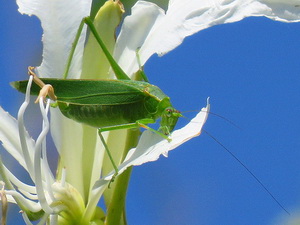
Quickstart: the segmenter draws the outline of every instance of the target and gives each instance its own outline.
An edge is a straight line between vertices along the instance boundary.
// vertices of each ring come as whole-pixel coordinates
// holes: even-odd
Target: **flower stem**
[[[120,175],[117,177],[115,186],[111,201],[107,207],[107,214],[105,222],[105,225],[126,225],[125,204],[127,190],[132,170],[132,167],[130,167]],[[131,129],[129,130],[128,131],[128,137],[125,150],[123,154],[123,158],[122,161],[123,161],[129,150],[137,145],[140,132],[137,128],[136,130]]]

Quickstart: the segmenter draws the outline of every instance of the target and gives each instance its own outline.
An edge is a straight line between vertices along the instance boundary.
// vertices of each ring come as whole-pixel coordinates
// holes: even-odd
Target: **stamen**
[[[33,225],[29,219],[27,215],[27,214],[22,211],[20,211],[21,214],[25,223],[27,224],[25,225]]]
[[[19,212],[23,215],[22,216],[24,221],[25,221],[26,225],[33,225],[29,219],[27,215],[27,214],[22,211]],[[46,214],[46,212],[40,220],[38,224],[36,225],[43,225],[45,224],[47,219],[49,215],[50,214]]]
[[[26,91],[25,100],[23,104],[21,106],[18,113],[18,122],[19,134],[21,146],[22,151],[27,168],[27,170],[30,175],[32,180],[34,180],[33,166],[32,162],[28,149],[26,139],[26,133],[24,123],[24,114],[27,107],[30,101],[30,90],[33,78],[33,76],[30,76],[29,79]]]
[[[42,225],[46,224],[47,218],[48,220],[49,215],[45,213],[46,214],[42,217],[37,225]]]
[[[54,196],[54,194],[52,190],[52,185],[55,181],[51,171],[50,167],[48,163],[46,149],[46,137],[45,137],[42,143],[42,169],[45,179],[46,184],[46,188],[50,197],[52,201],[54,201],[56,200]],[[48,99],[47,102],[45,110],[45,114],[47,115],[49,110],[50,103],[50,99]],[[45,121],[43,121],[43,129],[45,129],[46,128]],[[49,119],[46,116],[47,120]],[[49,122],[48,123],[49,125]]]
[[[53,180],[51,175],[53,174],[51,172],[48,167],[47,169],[46,166],[44,162],[42,162],[42,168],[44,172],[45,182],[47,192],[52,202],[55,201],[56,201],[52,188],[52,184],[54,183],[54,180]],[[44,159],[41,160],[44,161]]]
[[[57,225],[58,223],[58,215],[56,214],[51,214],[50,217],[50,225]]]
[[[62,170],[61,179],[61,186],[64,187],[65,187],[66,177],[66,170],[65,166]]]
[[[37,139],[35,147],[34,160],[34,165],[35,181],[37,192],[37,196],[38,194],[39,201],[44,211],[49,214],[53,213],[53,210],[49,205],[46,199],[45,192],[45,190],[43,184],[41,169],[41,161],[42,161],[41,157],[41,153],[42,149],[41,147],[42,143],[46,136],[49,130],[49,123],[45,109],[43,104],[43,100],[44,99],[40,98],[39,102],[44,124],[41,132]]]
[[[27,191],[25,192],[36,194],[36,190],[35,186],[33,186],[26,184],[18,179],[13,173],[11,173],[3,164],[4,171],[6,174],[6,175],[13,184],[23,191]]]
[[[22,195],[18,192],[14,190],[6,190],[6,194],[9,195],[13,196],[16,199],[27,208],[31,211],[34,212],[38,212],[42,209],[41,208],[40,204],[33,201],[27,199]]]
[[[13,196],[8,195],[7,198],[7,199],[9,203],[18,204],[13,197]]]
[[[17,190],[23,194],[23,195],[29,199],[34,200],[38,200],[38,196],[36,194],[32,194],[28,192],[21,189],[19,189]]]
[[[6,185],[10,190],[6,190],[6,194],[9,202],[11,202],[17,204],[22,208],[26,208],[31,211],[33,212],[37,212],[41,210],[42,209],[40,204],[30,200],[26,198],[14,189],[14,187],[11,182],[7,175],[6,170],[10,172],[9,170],[5,168],[2,162],[1,157],[0,160],[0,172],[3,180],[5,181]],[[31,186],[27,185],[28,187],[32,188]],[[16,180],[18,179],[16,178],[15,178]]]

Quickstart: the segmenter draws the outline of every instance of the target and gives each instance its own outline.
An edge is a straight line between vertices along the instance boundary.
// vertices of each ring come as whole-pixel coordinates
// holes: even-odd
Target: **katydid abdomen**
[[[119,125],[123,124],[134,123],[142,118],[152,118],[153,120],[157,119],[155,117],[156,107],[146,107],[147,99],[146,97],[140,101],[130,103],[114,105],[96,105],[83,105],[69,104],[62,102],[58,101],[58,105],[63,115],[78,122],[86,124],[95,127],[99,128],[103,127]]]

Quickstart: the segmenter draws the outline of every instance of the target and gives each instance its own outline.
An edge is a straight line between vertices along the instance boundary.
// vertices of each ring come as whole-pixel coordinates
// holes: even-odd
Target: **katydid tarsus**
[[[146,76],[141,68],[141,75],[144,81],[133,81],[128,76],[121,68],[109,52],[96,30],[91,20],[88,16],[82,20],[73,44],[67,63],[64,78],[67,78],[73,55],[84,24],[87,24],[99,44],[111,66],[118,80],[94,80],[72,79],[39,79],[33,71],[33,67],[29,67],[29,74],[34,76],[35,85],[32,85],[31,94],[36,95],[48,95],[51,99],[56,101],[59,108],[63,115],[78,122],[83,123],[98,128],[98,133],[101,140],[110,159],[115,171],[112,181],[118,173],[118,168],[113,159],[102,135],[102,132],[122,129],[143,128],[150,130],[170,141],[167,137],[176,125],[178,118],[182,116],[180,112],[173,107],[168,96],[163,93],[157,86],[149,84]],[[228,149],[212,136],[208,133],[212,138],[234,157],[267,192],[284,211],[288,212],[257,177],[234,155]],[[20,91],[25,92],[27,81],[13,82],[13,86]],[[156,122],[161,117],[160,126],[158,130],[151,129],[147,124]],[[137,54],[137,60],[140,65],[138,55]]]

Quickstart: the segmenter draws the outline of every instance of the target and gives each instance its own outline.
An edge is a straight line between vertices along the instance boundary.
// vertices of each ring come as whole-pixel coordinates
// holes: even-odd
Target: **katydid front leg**
[[[139,47],[136,51],[136,55],[137,61],[139,68],[139,69],[137,73],[143,80],[149,83],[149,80],[144,71],[144,69],[141,63],[140,56],[139,57],[139,52],[140,48]]]
[[[154,129],[146,125],[146,124],[155,122],[155,120],[150,118],[146,118],[133,123],[120,125],[98,128],[98,134],[104,147],[107,154],[110,160],[115,171],[115,172],[109,184],[110,187],[110,183],[113,182],[118,174],[119,170],[114,160],[107,144],[102,134],[102,132],[109,131],[124,129],[144,128],[145,129],[149,130],[157,134],[170,142],[171,140],[169,137]]]
[[[57,99],[56,95],[54,94],[54,90],[51,84],[46,84],[41,80],[40,79],[33,71],[35,68],[30,66],[28,68],[28,74],[29,76],[33,76],[33,80],[41,89],[39,94],[35,102],[36,104],[42,96],[43,99],[45,99],[47,95],[48,96],[53,100],[56,101]]]

